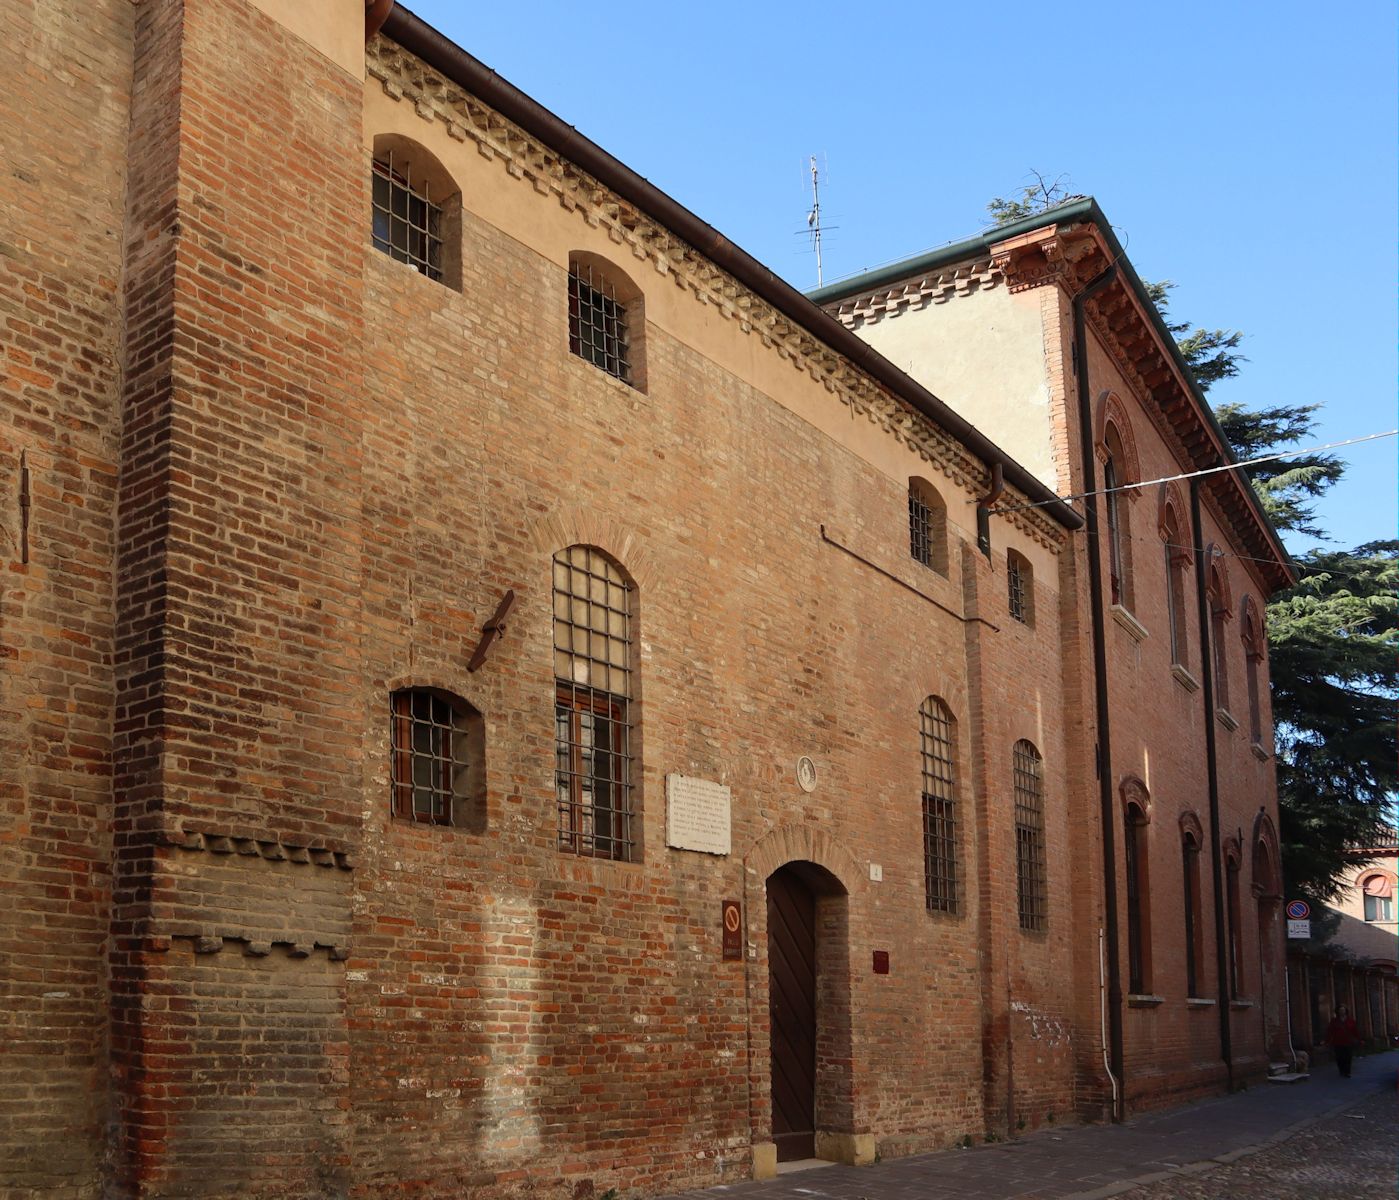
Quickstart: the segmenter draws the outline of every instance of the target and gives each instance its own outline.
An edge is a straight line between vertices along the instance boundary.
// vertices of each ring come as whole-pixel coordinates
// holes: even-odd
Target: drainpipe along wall
[[[1108,1000],[1108,1067],[1117,1084],[1112,1119],[1120,1122],[1124,1118],[1126,1087],[1124,1065],[1115,840],[1115,797],[1113,784],[1105,636],[1102,559],[1099,532],[1096,472],[1084,310],[1087,301],[1115,278],[1117,267],[1112,264],[1075,295],[1072,302],[1073,358],[1077,389],[1079,436],[1083,475],[1084,509],[1087,542],[1097,741],[1097,774],[1099,786]]]
[[[1234,1090],[1231,1036],[1231,1018],[1226,930],[1222,873],[1222,848],[1220,830],[1219,793],[1210,610],[1206,587],[1208,565],[1203,538],[1200,496],[1200,478],[1190,479],[1191,524],[1194,548],[1197,602],[1200,636],[1203,708],[1205,723],[1208,797],[1211,827],[1212,873],[1213,880],[1220,1052],[1225,1065],[1228,1090]]]

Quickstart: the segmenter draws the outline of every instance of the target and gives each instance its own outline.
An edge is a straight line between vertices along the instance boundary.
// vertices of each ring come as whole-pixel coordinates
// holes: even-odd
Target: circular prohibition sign
[[[741,918],[740,913],[739,906],[735,904],[726,905],[723,917],[725,927],[730,933],[739,931]]]
[[[1299,900],[1295,900],[1288,903],[1286,907],[1286,914],[1289,919],[1296,920],[1304,920],[1310,917],[1310,905],[1305,901]]]

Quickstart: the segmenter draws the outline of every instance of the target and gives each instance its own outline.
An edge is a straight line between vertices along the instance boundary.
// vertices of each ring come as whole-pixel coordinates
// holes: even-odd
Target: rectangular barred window
[[[957,912],[959,903],[957,863],[957,821],[955,791],[953,725],[949,710],[937,697],[929,697],[920,708],[920,729],[926,906],[930,911]]]
[[[373,206],[372,241],[375,248],[412,267],[437,282],[443,281],[442,261],[441,209],[429,199],[425,185],[416,186],[410,175],[396,170],[391,153],[385,160],[374,159],[372,176]]]
[[[556,727],[556,783],[559,849],[588,856],[625,860],[632,859],[635,840],[632,785],[630,701],[631,689],[630,587],[615,564],[592,547],[574,546],[555,554],[553,567]]]
[[[394,815],[421,822],[449,825],[454,821],[453,800],[463,792],[469,766],[466,718],[444,696],[422,688],[396,692],[392,698],[392,739],[393,759],[392,804]]]
[[[1013,752],[1013,779],[1015,806],[1017,892],[1020,926],[1028,931],[1044,931],[1047,927],[1047,875],[1042,786],[1042,759],[1035,747],[1025,740],[1016,741]]]
[[[1025,583],[1021,559],[1012,552],[1007,559],[1007,568],[1009,611],[1012,618],[1023,623],[1028,623]]]
[[[908,500],[909,508],[910,554],[913,559],[927,566],[933,566],[933,546],[934,536],[932,511],[920,495],[910,488]]]
[[[574,262],[570,264],[569,285],[569,332],[571,352],[585,359],[622,382],[631,383],[631,365],[629,359],[629,336],[626,306],[618,297],[613,283],[589,264]]]

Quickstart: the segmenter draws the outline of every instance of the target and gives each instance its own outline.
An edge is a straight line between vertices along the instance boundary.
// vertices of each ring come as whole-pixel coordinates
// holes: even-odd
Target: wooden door
[[[816,1050],[816,958],[815,897],[809,888],[790,868],[782,868],[767,880],[773,1136],[779,1162],[814,1157]]]

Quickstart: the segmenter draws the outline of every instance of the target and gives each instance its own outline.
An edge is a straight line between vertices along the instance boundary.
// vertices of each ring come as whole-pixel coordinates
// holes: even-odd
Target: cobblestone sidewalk
[[[1331,1064],[1320,1064],[1308,1082],[1290,1085],[1261,1084],[1247,1091],[1141,1117],[1120,1126],[1089,1126],[1034,1134],[1009,1143],[904,1158],[860,1168],[834,1166],[782,1175],[777,1180],[745,1183],[689,1193],[671,1200],[977,1200],[1101,1200],[1146,1184],[1167,1190],[1133,1192],[1132,1198],[1229,1196],[1230,1192],[1180,1190],[1213,1185],[1215,1172],[1258,1151],[1278,1156],[1279,1170],[1288,1170],[1291,1141],[1301,1136],[1317,1139],[1317,1151],[1329,1147],[1364,1175],[1367,1192],[1319,1173],[1301,1192],[1268,1191],[1261,1184],[1242,1194],[1260,1200],[1288,1197],[1370,1196],[1380,1184],[1389,1200],[1396,1195],[1393,1155],[1396,1128],[1394,1091],[1399,1052],[1357,1059],[1353,1079],[1341,1079]],[[1336,1140],[1351,1126],[1362,1127],[1385,1147],[1385,1169],[1377,1178],[1374,1155],[1355,1149],[1364,1138],[1357,1134],[1342,1148]],[[1363,1101],[1362,1122],[1337,1114]],[[1299,1178],[1306,1158],[1298,1157],[1294,1163]],[[1327,1170],[1327,1163],[1313,1162],[1318,1172]],[[1247,1180],[1242,1167],[1229,1167]]]

